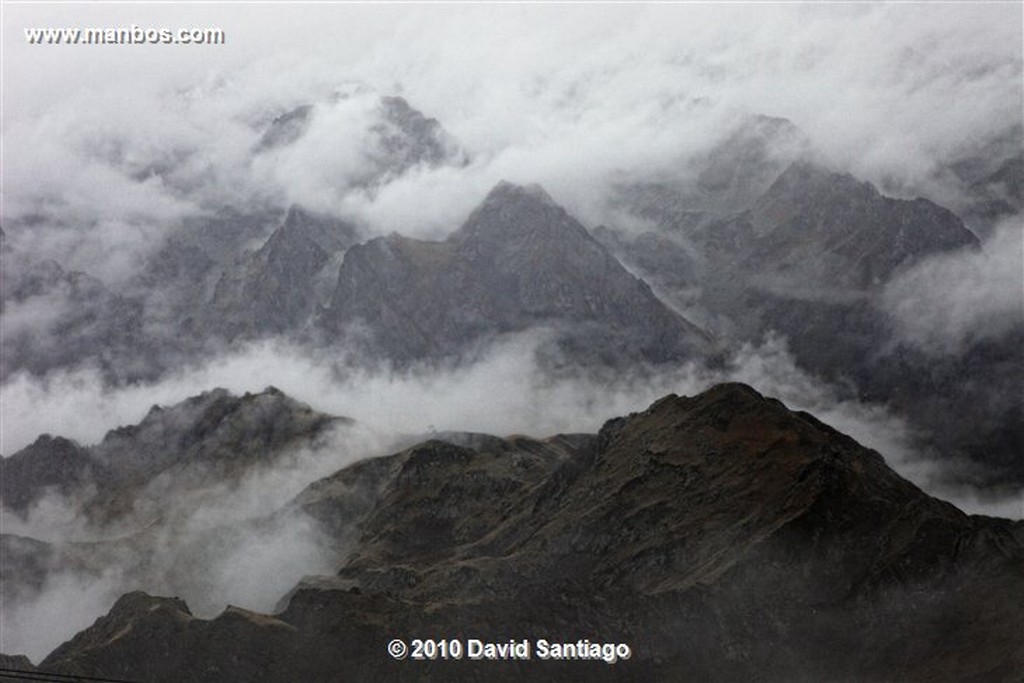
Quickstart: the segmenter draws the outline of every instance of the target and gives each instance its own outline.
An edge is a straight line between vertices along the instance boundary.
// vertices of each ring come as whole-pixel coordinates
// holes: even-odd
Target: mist
[[[140,496],[130,525],[109,529],[87,527],[75,513],[75,506],[57,496],[43,497],[23,519],[3,511],[3,531],[62,544],[105,538],[115,546],[110,557],[92,549],[86,556],[102,568],[88,574],[57,568],[31,598],[10,601],[4,612],[4,650],[38,658],[88,624],[129,589],[183,597],[197,616],[213,617],[230,604],[267,613],[305,574],[334,574],[344,559],[346,549],[322,537],[310,519],[295,511],[266,519],[312,482],[362,458],[383,455],[442,431],[476,431],[500,435],[523,434],[539,437],[568,432],[595,432],[608,419],[640,410],[667,393],[693,395],[721,381],[744,381],[795,410],[806,410],[865,445],[881,452],[892,467],[930,493],[952,501],[966,512],[1024,519],[1024,491],[988,491],[950,485],[943,475],[949,465],[918,449],[912,428],[881,406],[840,399],[840,392],[797,368],[782,337],[742,347],[722,370],[711,371],[694,363],[659,368],[656,373],[615,377],[587,375],[552,377],[537,360],[536,351],[548,338],[542,330],[501,339],[469,365],[446,369],[421,365],[402,371],[366,367],[347,377],[339,376],[335,365],[280,343],[261,343],[151,384],[97,391],[98,377],[88,371],[59,373],[40,381],[21,374],[0,396],[5,421],[4,448],[9,452],[45,431],[95,444],[109,428],[138,422],[152,403],[172,404],[209,387],[223,386],[238,394],[272,385],[324,412],[356,418],[356,425],[339,430],[321,449],[296,452],[272,468],[251,473],[238,485],[215,485],[185,494],[156,485]],[[116,537],[141,532],[151,555],[141,562],[136,550],[118,549]],[[161,526],[143,532],[143,523],[158,516]],[[74,604],[71,616],[59,607]]]
[[[25,587],[29,576],[5,575],[2,648],[6,652],[23,652],[37,661],[108,610],[120,595],[135,590],[183,598],[196,617],[213,618],[230,604],[268,613],[305,575],[335,572],[348,551],[345,539],[327,538],[311,518],[287,504],[310,483],[364,457],[382,453],[391,440],[347,423],[335,427],[321,444],[289,451],[268,466],[251,466],[239,480],[193,471],[189,480],[158,475],[134,496],[131,509],[115,522],[97,523],[84,519],[81,504],[96,492],[94,486],[69,499],[53,491],[42,496],[22,515],[5,508],[0,511],[3,533],[47,542],[54,555],[43,562],[40,587]],[[20,562],[13,554],[5,562]]]
[[[1014,330],[1024,329],[1024,216],[1019,215],[1001,223],[980,248],[931,258],[915,266],[889,283],[883,296],[883,306],[896,322],[897,334],[901,340],[932,355],[941,356],[956,355],[973,343],[1000,338]]]
[[[876,184],[901,188],[906,194],[958,195],[937,170],[1020,123],[1020,8],[1005,6],[725,6],[414,6],[398,17],[392,8],[351,6],[232,8],[132,8],[131,20],[221,25],[232,38],[227,46],[197,50],[134,46],[132,63],[119,59],[116,45],[94,49],[81,64],[21,39],[22,26],[65,24],[84,14],[90,24],[124,22],[122,8],[12,7],[6,29],[12,56],[40,62],[30,75],[9,65],[4,75],[9,107],[4,121],[5,229],[28,250],[113,282],[122,279],[187,218],[221,205],[305,203],[358,219],[372,232],[439,238],[452,229],[498,180],[541,184],[561,203],[590,223],[600,222],[608,184],[684,169],[686,161],[720,140],[743,114],[789,117],[807,136],[822,158]],[[370,100],[377,94],[399,94],[444,126],[473,159],[468,167],[419,168],[385,182],[370,195],[351,184],[366,154],[359,142]],[[270,120],[300,104],[318,105],[310,131],[281,155],[253,158],[253,148]],[[273,30],[284,15],[299,31],[289,37]],[[336,40],[329,26],[360,28]],[[33,215],[32,230],[17,230],[19,216]],[[353,88],[361,93],[349,100],[331,99]]]
[[[441,240],[456,228],[499,180],[540,185],[588,227],[623,221],[608,201],[610,189],[625,183],[688,175],[695,160],[726,138],[745,117],[758,114],[789,118],[806,136],[817,160],[906,197],[923,195],[956,210],[969,202],[970,188],[947,169],[1021,124],[1021,7],[1010,4],[802,5],[246,5],[34,5],[4,6],[3,222],[5,270],[48,259],[98,278],[113,291],[132,288],[163,245],[225,209],[282,211],[295,204],[354,222],[366,237],[392,233]],[[897,472],[969,513],[1024,519],[1024,490],[981,490],[948,482],[952,464],[921,448],[919,435],[887,406],[856,401],[800,368],[780,336],[741,346],[717,370],[688,362],[625,373],[552,374],[537,358],[554,333],[535,330],[499,337],[462,365],[423,363],[401,368],[349,357],[345,347],[322,353],[283,339],[216,345],[153,379],[113,385],[98,362],[9,375],[0,387],[0,452],[8,456],[48,433],[96,445],[111,428],[138,423],[154,405],[168,406],[218,386],[239,395],[272,385],[317,410],[356,420],[319,447],[293,451],[272,469],[250,472],[240,481],[181,492],[154,481],[122,526],[98,527],[81,520],[74,500],[45,495],[24,517],[2,510],[2,531],[47,541],[91,568],[54,564],[35,593],[4,601],[1,651],[39,658],[97,618],[128,590],[182,596],[200,616],[213,616],[229,604],[266,612],[305,574],[337,572],[348,548],[328,543],[310,519],[286,506],[305,486],[363,458],[384,455],[440,431],[540,436],[598,430],[607,419],[638,411],[668,393],[693,395],[720,381],[740,381],[813,415],[882,454]],[[1024,325],[1020,216],[985,233],[982,248],[928,259],[889,283],[882,301],[902,341],[935,356],[952,356],[979,340],[998,339]],[[22,39],[25,26],[220,25],[228,45],[208,48],[30,46]],[[367,134],[378,122],[380,97],[397,94],[442,125],[460,154],[390,173],[379,161],[380,144]],[[63,290],[3,304],[0,337],[25,337],[40,349],[61,346],[60,316],[77,306]],[[275,119],[303,104],[314,107],[309,126],[293,144],[260,152],[260,139]],[[258,247],[267,230],[254,230],[238,249]],[[120,540],[135,537],[148,556]]]
[[[740,381],[784,402],[793,410],[806,410],[884,456],[896,470],[933,494],[949,493],[941,477],[944,466],[938,454],[922,451],[915,431],[885,406],[843,398],[843,392],[798,367],[783,337],[773,336],[758,345],[743,344],[722,369],[712,370],[698,363],[685,363],[617,375],[586,373],[554,375],[538,360],[538,351],[550,338],[550,331],[537,330],[497,339],[472,363],[447,368],[425,363],[399,371],[384,364],[355,368],[340,374],[336,361],[280,341],[259,342],[151,383],[95,391],[100,382],[96,371],[55,372],[41,380],[22,374],[6,385],[0,403],[6,422],[2,439],[4,453],[12,453],[44,433],[59,434],[86,444],[97,443],[110,428],[139,422],[153,404],[169,405],[213,387],[223,387],[237,394],[259,391],[271,385],[322,412],[354,419],[359,428],[361,450],[349,448],[355,457],[385,454],[390,446],[439,431],[472,431],[499,435],[524,434],[540,438],[557,433],[596,432],[606,420],[640,410],[666,394],[694,395],[719,382]],[[985,512],[986,493],[965,490],[965,508],[973,512]],[[315,471],[301,475],[306,484],[332,471],[322,461]],[[1021,498],[1013,491],[1008,506],[996,500],[996,508],[1013,510]],[[276,485],[268,489],[298,493],[298,489]]]

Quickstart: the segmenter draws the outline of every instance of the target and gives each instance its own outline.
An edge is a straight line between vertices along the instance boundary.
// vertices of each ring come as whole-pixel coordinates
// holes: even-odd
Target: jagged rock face
[[[580,356],[610,355],[617,345],[634,358],[658,361],[688,356],[706,350],[708,343],[702,332],[664,306],[644,283],[627,272],[586,230],[539,188],[523,188],[504,183],[496,187],[460,229],[443,242],[425,242],[392,235],[351,249],[346,255],[324,324],[328,329],[341,330],[348,326],[366,325],[381,355],[401,361],[452,355],[489,336],[541,326],[569,328],[562,342]]]
[[[882,458],[805,413],[796,413],[742,385],[723,385],[691,398],[668,396],[641,413],[608,422],[598,435],[541,440],[476,437],[455,443],[432,440],[375,463],[361,463],[312,486],[295,502],[319,514],[334,529],[347,514],[360,542],[338,576],[306,580],[291,593],[282,612],[270,618],[232,609],[212,621],[195,619],[182,603],[137,594],[125,596],[108,615],[47,658],[42,669],[169,681],[186,670],[198,680],[245,680],[254,661],[264,666],[263,680],[333,680],[341,669],[361,679],[398,680],[414,675],[471,680],[561,680],[584,673],[589,680],[988,680],[1013,681],[1023,667],[1024,531],[1020,523],[965,515],[951,505],[929,497],[890,470]],[[393,662],[382,651],[392,637],[535,638],[547,636],[570,641],[582,638],[631,642],[635,656],[617,664]]]
[[[708,252],[749,273],[754,283],[783,288],[869,289],[885,282],[899,269],[908,267],[926,256],[978,244],[977,239],[953,213],[923,198],[911,201],[885,198],[871,184],[801,161],[790,166],[749,211],[726,223],[709,225],[696,236],[710,247]]]
[[[260,249],[243,257],[234,267],[225,271],[218,282],[207,314],[206,329],[211,329],[228,338],[265,336],[301,329],[311,318],[321,302],[322,282],[336,271],[336,259],[357,241],[357,229],[350,223],[293,206],[280,227],[275,230]]]
[[[319,413],[293,400],[272,387],[263,392],[237,397],[222,389],[213,390],[168,408],[153,407],[140,424],[112,429],[99,444],[86,448],[66,439],[44,436],[28,447],[1,461],[3,469],[2,505],[22,515],[32,503],[49,492],[68,497],[87,496],[80,504],[84,517],[105,524],[144,505],[141,497],[174,490],[177,498],[192,490],[268,466],[291,449],[311,445],[344,420]],[[166,501],[160,507],[168,515],[171,507]],[[159,480],[161,486],[147,492]]]

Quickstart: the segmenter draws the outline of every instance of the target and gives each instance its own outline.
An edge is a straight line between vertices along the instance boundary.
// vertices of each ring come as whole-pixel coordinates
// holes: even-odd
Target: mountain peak
[[[355,180],[355,185],[372,186],[390,177],[397,176],[420,164],[434,167],[447,164],[464,165],[467,161],[467,154],[438,121],[425,115],[400,96],[386,96],[365,85],[357,85],[343,89],[325,101],[306,103],[284,112],[270,122],[254,150],[258,155],[269,152],[282,153],[316,127],[321,117],[329,117],[334,110],[359,110],[368,117],[364,153],[373,162],[371,170]]]
[[[522,331],[537,327],[559,327],[559,345],[578,362],[615,363],[631,355],[656,362],[707,353],[709,345],[707,335],[659,301],[646,283],[629,273],[586,229],[539,186],[523,186],[502,181],[445,242],[425,242],[396,235],[349,249],[341,266],[334,295],[321,323],[328,329],[338,330],[357,321],[372,328],[375,349],[401,361],[457,353],[488,335]]]
[[[28,446],[6,458],[0,459],[0,499],[5,507],[20,512],[24,511],[43,491],[52,490],[66,495],[91,479],[103,469],[93,460],[87,450],[74,441],[58,436],[43,434]]]
[[[1,462],[3,470],[1,498],[13,509],[22,509],[45,492],[46,487],[55,487],[64,494],[80,491],[89,483],[101,485],[86,507],[90,510],[101,510],[102,514],[121,514],[116,500],[142,494],[145,483],[159,476],[181,479],[188,487],[188,469],[201,468],[206,474],[196,483],[203,486],[217,477],[233,477],[253,467],[270,464],[293,447],[317,443],[335,426],[348,423],[347,419],[320,413],[271,386],[259,392],[237,396],[220,387],[169,406],[151,408],[139,423],[111,429],[99,444],[86,448],[60,437],[41,437],[33,444]]]
[[[541,185],[537,183],[522,185],[501,179],[487,195],[484,203],[495,201],[506,201],[519,199],[524,200],[536,200],[552,206],[557,206],[557,204]]]
[[[788,167],[749,211],[733,222],[734,227],[751,230],[741,262],[766,281],[783,276],[790,282],[799,281],[805,289],[816,283],[822,286],[865,290],[882,285],[898,270],[909,266],[928,255],[977,244],[977,239],[952,212],[925,199],[905,200],[883,196],[870,182],[860,181],[848,174],[835,172],[811,162],[798,161]]]
[[[488,194],[484,200],[471,214],[463,226],[449,237],[449,241],[473,250],[483,245],[516,244],[521,246],[539,240],[573,240],[594,241],[585,228],[552,199],[550,195],[538,184],[518,185],[502,180]]]
[[[766,193],[767,197],[782,195],[794,195],[803,196],[813,193],[827,191],[838,192],[870,198],[878,197],[880,193],[870,182],[857,180],[852,174],[836,172],[812,161],[802,159],[793,162],[779,176]]]

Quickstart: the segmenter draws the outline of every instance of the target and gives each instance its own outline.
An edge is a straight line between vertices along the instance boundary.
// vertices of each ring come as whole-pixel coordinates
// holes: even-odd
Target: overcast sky
[[[948,188],[934,188],[935,169],[1021,120],[1021,3],[869,5],[853,4],[648,5],[506,4],[331,5],[325,4],[5,4],[3,28],[4,221],[60,205],[62,224],[87,226],[97,234],[77,243],[66,233],[37,235],[34,249],[115,283],[142,260],[137,255],[214,193],[243,204],[257,192],[327,210],[349,210],[378,230],[438,238],[453,229],[496,181],[538,182],[591,226],[602,217],[588,213],[615,177],[678,167],[678,161],[715,143],[739,115],[753,113],[787,117],[800,127],[826,161],[874,182],[955,202]],[[415,174],[387,187],[369,202],[337,195],[347,153],[357,141],[343,119],[314,141],[260,167],[248,158],[259,123],[299,103],[318,102],[353,81],[406,96],[413,106],[438,119],[477,160],[471,168]],[[226,34],[225,46],[122,45],[108,46],[29,45],[23,29],[37,27],[220,27]],[[177,155],[191,155],[181,183],[199,188],[188,197],[134,171]]]
[[[354,78],[385,91],[402,90],[417,107],[438,118],[469,147],[480,150],[535,143],[537,138],[563,137],[585,124],[598,139],[623,142],[624,134],[649,133],[652,122],[665,135],[667,117],[678,115],[677,131],[689,126],[678,104],[702,97],[718,105],[789,117],[831,152],[868,168],[912,172],[966,140],[1021,118],[1021,4],[809,5],[357,5],[233,4],[198,5],[90,4],[4,6],[4,129],[26,117],[37,119],[62,104],[131,107],[132,101],[174,88],[235,84],[243,101],[299,99]],[[51,26],[132,26],[152,27],[217,26],[226,32],[224,46],[36,46],[25,43],[23,28]]]

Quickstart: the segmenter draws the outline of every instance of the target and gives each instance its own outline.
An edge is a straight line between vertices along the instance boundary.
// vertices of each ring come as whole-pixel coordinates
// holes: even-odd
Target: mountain
[[[380,95],[365,86],[337,92],[327,101],[297,106],[275,117],[266,128],[254,150],[257,156],[287,153],[288,148],[306,136],[318,117],[330,116],[332,112],[340,110],[361,112],[358,120],[363,127],[358,143],[365,166],[351,184],[357,188],[372,188],[420,166],[464,165],[468,160],[468,155],[439,122],[414,108],[403,97]]]
[[[238,343],[280,335],[301,338],[319,309],[329,300],[343,252],[362,238],[352,220],[284,201],[279,195],[265,196],[255,189],[245,200],[207,196],[199,186],[174,186],[174,168],[152,172],[196,208],[139,250],[136,271],[112,284],[90,273],[74,271],[53,260],[36,260],[33,253],[18,253],[19,240],[3,235],[4,268],[2,273],[3,353],[0,376],[3,380],[22,370],[38,377],[56,369],[96,367],[112,385],[153,380],[171,370],[224,349],[224,342]],[[301,143],[317,144],[306,139],[315,125],[329,126],[340,109],[361,127],[344,132],[352,137],[359,172],[338,180],[338,193],[372,195],[384,185],[415,170],[467,164],[468,155],[438,121],[423,114],[399,96],[384,96],[366,88],[354,88],[321,102],[301,104],[256,127],[261,135],[247,162],[254,187],[261,168],[274,168]],[[20,215],[13,223],[22,243],[38,244],[27,237],[50,226],[41,218]]]
[[[945,184],[959,185],[959,192],[951,193],[958,202],[957,211],[978,234],[987,236],[998,221],[1014,217],[1024,211],[1024,126],[1019,122],[991,138],[971,145],[949,163],[942,166],[936,171],[937,180]]]
[[[201,613],[216,614],[229,600],[244,600],[266,610],[306,572],[328,570],[338,559],[303,512],[280,508],[303,487],[346,462],[352,421],[319,413],[272,388],[236,397],[218,388],[169,407],[153,407],[140,423],[111,430],[98,445],[84,447],[61,437],[44,437],[0,463],[0,500],[3,517],[0,544],[0,586],[5,600],[4,642],[38,658],[68,635],[74,617],[36,628],[48,618],[48,604],[74,604],[75,615],[88,614],[97,601],[106,607],[121,594],[145,585],[149,590],[185,596]]]
[[[787,119],[760,115],[743,117],[705,153],[697,155],[667,176],[623,185],[614,192],[611,201],[616,206],[657,225],[661,231],[671,234],[684,233],[702,223],[734,215],[746,209],[763,194],[788,165],[808,155],[811,147],[802,131]]]
[[[663,288],[668,299],[687,308],[700,304],[710,316],[723,315],[739,320],[740,334],[756,336],[759,302],[743,301],[746,296],[828,301],[861,299],[868,290],[877,289],[899,272],[932,255],[978,246],[978,239],[954,213],[926,199],[903,200],[885,196],[875,186],[811,161],[809,145],[797,128],[785,120],[757,116],[747,120],[682,176],[695,175],[694,182],[639,184],[623,188],[613,201],[617,207],[653,224],[642,233],[604,228],[600,237],[622,259]],[[704,289],[703,300],[694,301],[693,288]]]
[[[807,162],[797,162],[788,167],[751,208],[732,218],[703,225],[690,236],[707,260],[703,301],[706,307],[733,318],[739,335],[755,340],[772,330],[789,338],[799,363],[832,379],[841,373],[857,375],[857,362],[877,352],[886,342],[886,322],[876,309],[883,288],[893,277],[930,256],[978,247],[978,240],[953,213],[925,199],[903,200],[886,197],[870,184]]]
[[[256,148],[257,153],[293,143],[305,133],[313,113],[314,108],[312,104],[304,104],[287,111],[275,117],[264,131]]]
[[[378,137],[380,149],[383,154],[383,166],[392,174],[399,174],[418,165],[438,166],[445,164],[458,166],[467,163],[468,157],[455,140],[436,119],[428,117],[411,106],[404,98],[397,96],[383,96],[380,100],[381,121],[371,129]]]
[[[222,389],[211,390],[170,407],[153,406],[140,423],[111,430],[98,445],[83,447],[67,439],[43,435],[27,447],[0,461],[3,486],[0,499],[5,509],[18,515],[26,514],[33,504],[54,493],[74,502],[83,518],[102,526],[125,517],[144,520],[151,510],[167,518],[175,507],[188,508],[189,494],[270,466],[295,449],[313,447],[335,427],[347,424],[346,420],[319,413],[270,387],[262,392],[237,397]],[[163,498],[173,490],[172,506]]]
[[[621,361],[624,357],[655,362],[704,354],[710,347],[710,339],[700,330],[665,306],[643,281],[628,273],[608,251],[540,188],[499,183],[459,229],[442,242],[417,241],[394,234],[349,249],[341,265],[337,285],[320,324],[332,334],[360,328],[368,334],[373,352],[400,362],[454,355],[494,335],[540,327],[556,328],[559,346],[578,360]]]
[[[7,458],[0,458],[0,500],[7,509],[23,512],[47,490],[66,497],[82,489],[88,484],[106,476],[104,465],[90,456],[89,451],[73,441],[60,437],[43,434],[33,443]]]
[[[230,268],[224,270],[216,285],[204,319],[204,330],[214,330],[228,339],[240,337],[257,337],[294,331],[308,323],[329,291],[342,253],[358,241],[356,227],[349,222],[294,206],[289,209],[283,222],[257,251],[245,254]]]
[[[409,676],[465,680],[679,680],[1016,680],[1023,666],[1024,525],[1006,520],[968,516],[898,477],[881,457],[806,413],[795,412],[745,386],[731,383],[692,397],[666,396],[642,412],[607,422],[598,434],[535,439],[476,435],[428,441],[385,458],[358,463],[312,485],[292,503],[321,518],[325,529],[358,539],[337,576],[310,577],[294,588],[273,616],[230,607],[215,619],[197,619],[183,601],[135,592],[123,596],[107,614],[49,655],[39,667],[48,672],[176,681],[185,670],[197,680],[336,680],[339,673],[361,680],[407,680]],[[533,659],[507,662],[391,660],[384,649],[391,638],[421,638],[625,642],[633,656],[614,663],[541,661],[534,643]]]
[[[888,405],[919,430],[921,446],[944,453],[949,462],[966,461],[978,467],[957,466],[959,475],[987,485],[1024,481],[1019,455],[1024,445],[1024,399],[1015,387],[1024,381],[1019,325],[1000,337],[969,344],[959,353],[940,358],[903,343],[884,300],[889,283],[933,256],[977,253],[980,242],[957,215],[927,199],[896,199],[848,174],[831,170],[804,158],[789,164],[746,207],[730,216],[710,218],[696,195],[678,187],[664,196],[650,194],[638,215],[654,221],[654,227],[638,235],[606,227],[596,233],[620,259],[656,287],[661,296],[723,339],[756,343],[771,335],[782,335],[800,368],[839,386],[852,398]],[[964,177],[983,176],[991,164],[977,160],[976,166],[958,166]]]
[[[907,200],[887,198],[870,184],[805,163],[793,164],[748,211],[725,223],[709,224],[696,238],[719,265],[709,299],[717,311],[730,310],[739,333],[753,340],[772,332],[783,334],[798,363],[821,377],[848,385],[859,398],[890,405],[922,431],[922,442],[953,460],[966,459],[982,467],[969,477],[987,485],[1024,480],[1019,454],[1024,445],[1024,398],[1016,388],[1024,379],[1020,341],[1024,328],[1018,327],[1002,337],[969,344],[956,356],[938,357],[912,348],[900,340],[882,300],[888,282],[932,256],[977,252],[980,243],[957,216],[925,199]]]
[[[0,362],[0,379],[7,379],[20,370],[42,375],[51,368],[77,365],[90,362],[110,378],[134,378],[137,365],[145,359],[144,304],[138,297],[120,294],[112,290],[101,280],[85,272],[67,269],[54,260],[34,261],[27,254],[14,252],[5,258],[0,290],[0,311],[3,315],[3,353]]]
[[[875,187],[848,174],[836,173],[809,162],[798,162],[789,166],[749,210],[726,222],[707,225],[695,237],[711,254],[754,274],[754,283],[769,287],[798,287],[803,291],[824,287],[835,289],[867,289],[883,283],[896,272],[932,254],[978,245],[978,240],[955,214],[925,199],[904,200],[885,197]]]

